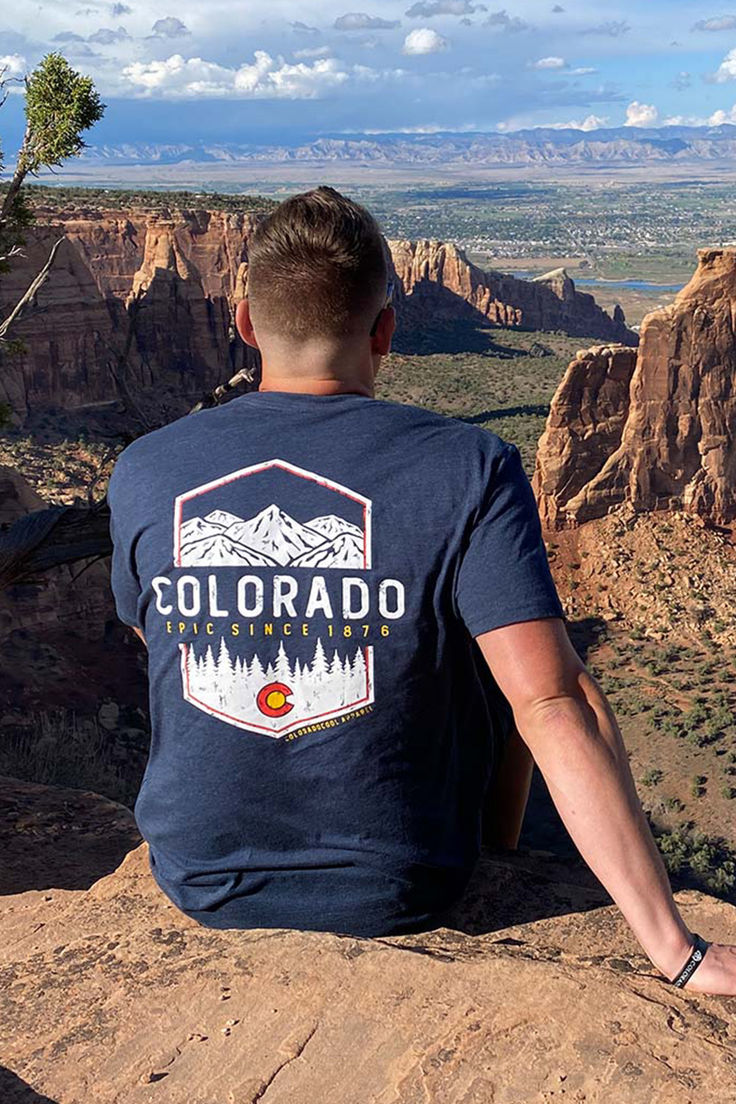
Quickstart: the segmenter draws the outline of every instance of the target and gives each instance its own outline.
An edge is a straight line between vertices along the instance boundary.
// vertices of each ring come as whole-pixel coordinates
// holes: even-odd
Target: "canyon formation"
[[[552,530],[575,525],[605,515],[611,507],[626,500],[639,510],[682,509],[713,525],[730,526],[736,518],[736,248],[699,250],[697,271],[672,304],[649,314],[642,324],[638,350],[613,344],[580,351],[569,366],[553,398],[545,431],[539,441],[533,483],[543,523]]]
[[[35,308],[12,329],[20,348],[4,357],[0,399],[9,405],[15,424],[24,425],[32,416],[123,404],[130,415],[149,414],[152,422],[181,415],[203,395],[244,367],[257,372],[257,356],[235,336],[233,307],[246,291],[248,240],[261,214],[200,210],[39,210],[22,257],[0,281],[0,318],[16,303],[44,264],[55,240],[63,239],[49,277],[37,294]],[[636,341],[619,308],[611,318],[589,294],[579,293],[563,269],[531,282],[479,269],[452,243],[424,241],[389,241],[395,274],[399,340],[433,323],[473,323],[535,330],[552,329],[608,341]]]

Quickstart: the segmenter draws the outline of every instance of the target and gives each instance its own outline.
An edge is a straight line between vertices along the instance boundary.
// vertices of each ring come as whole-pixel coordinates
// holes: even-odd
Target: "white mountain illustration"
[[[363,567],[364,561],[364,533],[359,527],[334,514],[317,517],[306,523],[298,522],[273,503],[252,518],[244,519],[228,511],[216,509],[205,516],[190,518],[180,526],[180,562],[182,566],[295,566],[333,568]]]
[[[187,545],[186,553],[182,552],[182,563],[186,566],[204,566],[208,565],[225,566],[241,565],[250,566],[277,566],[277,561],[229,538],[228,533],[218,533],[213,536],[207,536]]]
[[[233,523],[227,530],[227,535],[233,540],[263,552],[281,565],[289,564],[305,551],[318,545],[324,543],[324,536],[293,519],[273,503],[251,519]]]
[[[216,509],[206,516],[204,520],[210,524],[219,526],[224,529],[233,523],[241,520],[238,516],[227,511]]]
[[[363,539],[363,531],[357,526],[348,522],[336,515],[332,514],[319,517],[313,519],[307,523],[308,527],[321,533],[330,541],[342,533],[349,533],[357,537],[361,542]]]
[[[356,537],[353,532],[339,534],[330,541],[304,553],[292,561],[292,566],[315,567],[330,567],[347,568],[362,567],[364,560],[364,548],[362,536]]]

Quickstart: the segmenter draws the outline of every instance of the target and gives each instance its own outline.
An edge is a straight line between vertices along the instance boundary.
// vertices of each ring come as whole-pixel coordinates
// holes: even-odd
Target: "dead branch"
[[[7,318],[0,325],[0,341],[6,340],[6,335],[11,326],[27,314],[33,307],[35,297],[48,278],[60,247],[66,237],[62,237],[55,242],[45,264]]]
[[[33,512],[17,521],[0,534],[0,590],[12,585],[39,581],[38,577],[50,569],[87,558],[111,555],[112,545],[109,529],[109,507],[104,500],[94,508],[56,506]]]

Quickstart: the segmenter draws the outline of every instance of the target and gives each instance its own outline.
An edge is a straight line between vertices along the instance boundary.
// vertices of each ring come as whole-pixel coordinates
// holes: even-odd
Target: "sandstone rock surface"
[[[0,1083],[4,1104],[45,1100],[61,1104],[185,1104],[529,1104],[569,1100],[582,1104],[719,1104],[732,1098],[736,1060],[736,1000],[678,992],[657,977],[619,916],[590,878],[542,853],[486,855],[452,923],[425,934],[376,940],[286,930],[214,931],[185,918],[160,893],[150,875],[145,844],[134,848],[116,870],[115,842],[131,847],[131,814],[107,801],[94,819],[94,795],[62,790],[93,830],[74,837],[73,824],[58,825],[56,868],[50,868],[46,835],[45,877],[32,879],[38,844],[27,827],[33,797],[42,823],[44,809],[59,803],[60,794],[2,779],[6,807],[21,804],[20,814],[6,819],[5,831],[21,831],[28,881],[0,900],[0,1007],[3,1023]],[[678,894],[686,921],[709,938],[736,941],[736,908],[694,892]],[[65,889],[64,866],[90,846],[95,826],[106,825],[112,872],[85,889]]]
[[[390,240],[389,245],[400,285],[398,312],[409,326],[423,323],[477,318],[504,327],[534,330],[562,330],[574,336],[597,336],[607,340],[636,342],[636,335],[628,329],[619,310],[613,318],[597,305],[592,295],[579,292],[564,269],[558,269],[534,280],[523,280],[495,271],[486,272],[469,261],[463,251],[452,243],[427,240]]]
[[[54,240],[65,237],[50,277],[37,294],[36,309],[13,329],[25,349],[4,358],[0,398],[9,404],[19,425],[42,412],[82,410],[125,402],[162,421],[182,414],[204,394],[245,366],[258,373],[257,354],[235,336],[233,308],[245,292],[249,238],[262,215],[197,209],[55,210],[39,208],[35,227],[29,232],[25,255],[0,282],[0,316],[16,303],[45,262]],[[565,273],[532,282],[479,270],[453,244],[429,241],[393,241],[389,243],[398,280],[396,300],[400,326],[406,331],[431,323],[466,320],[532,329],[561,329],[572,334],[614,340],[636,340],[619,313],[613,319],[588,295],[579,293]]]
[[[581,352],[569,367],[553,399],[545,432],[540,439],[532,484],[538,497],[541,516],[549,527],[562,527],[605,515],[614,504],[626,501],[643,510],[681,508],[712,524],[729,526],[736,518],[736,248],[699,250],[697,271],[672,304],[645,317],[638,353],[604,346]]]
[[[132,392],[142,408],[163,419],[183,414],[200,396],[245,366],[257,366],[252,350],[234,337],[231,306],[239,289],[241,295],[248,238],[258,218],[257,214],[162,209],[155,211],[37,210],[37,224],[29,231],[24,263],[16,263],[0,283],[0,314],[17,301],[44,263],[55,239],[65,238],[54,268],[37,296],[37,308],[12,330],[25,347],[19,354],[5,357],[0,397],[9,403],[19,424],[38,411],[71,410],[113,403]]]

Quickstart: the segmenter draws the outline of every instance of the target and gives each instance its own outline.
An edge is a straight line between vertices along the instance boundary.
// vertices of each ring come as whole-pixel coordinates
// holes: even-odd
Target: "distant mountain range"
[[[502,166],[546,164],[555,165],[623,165],[627,164],[720,162],[736,160],[736,125],[724,124],[717,126],[666,126],[654,128],[615,127],[586,131],[575,129],[537,128],[505,133],[492,132],[370,135],[362,134],[324,136],[297,146],[200,142],[191,144],[132,144],[89,146],[84,153],[83,161],[113,165],[210,163],[215,164],[261,163],[348,162],[370,165],[409,165],[456,164]]]
[[[272,504],[252,518],[246,520],[225,510],[216,510],[203,517],[193,517],[184,522],[180,529],[180,557],[182,566],[293,566],[331,568],[351,568],[364,566],[364,534],[360,528],[335,515],[315,517],[305,524],[299,522]]]

